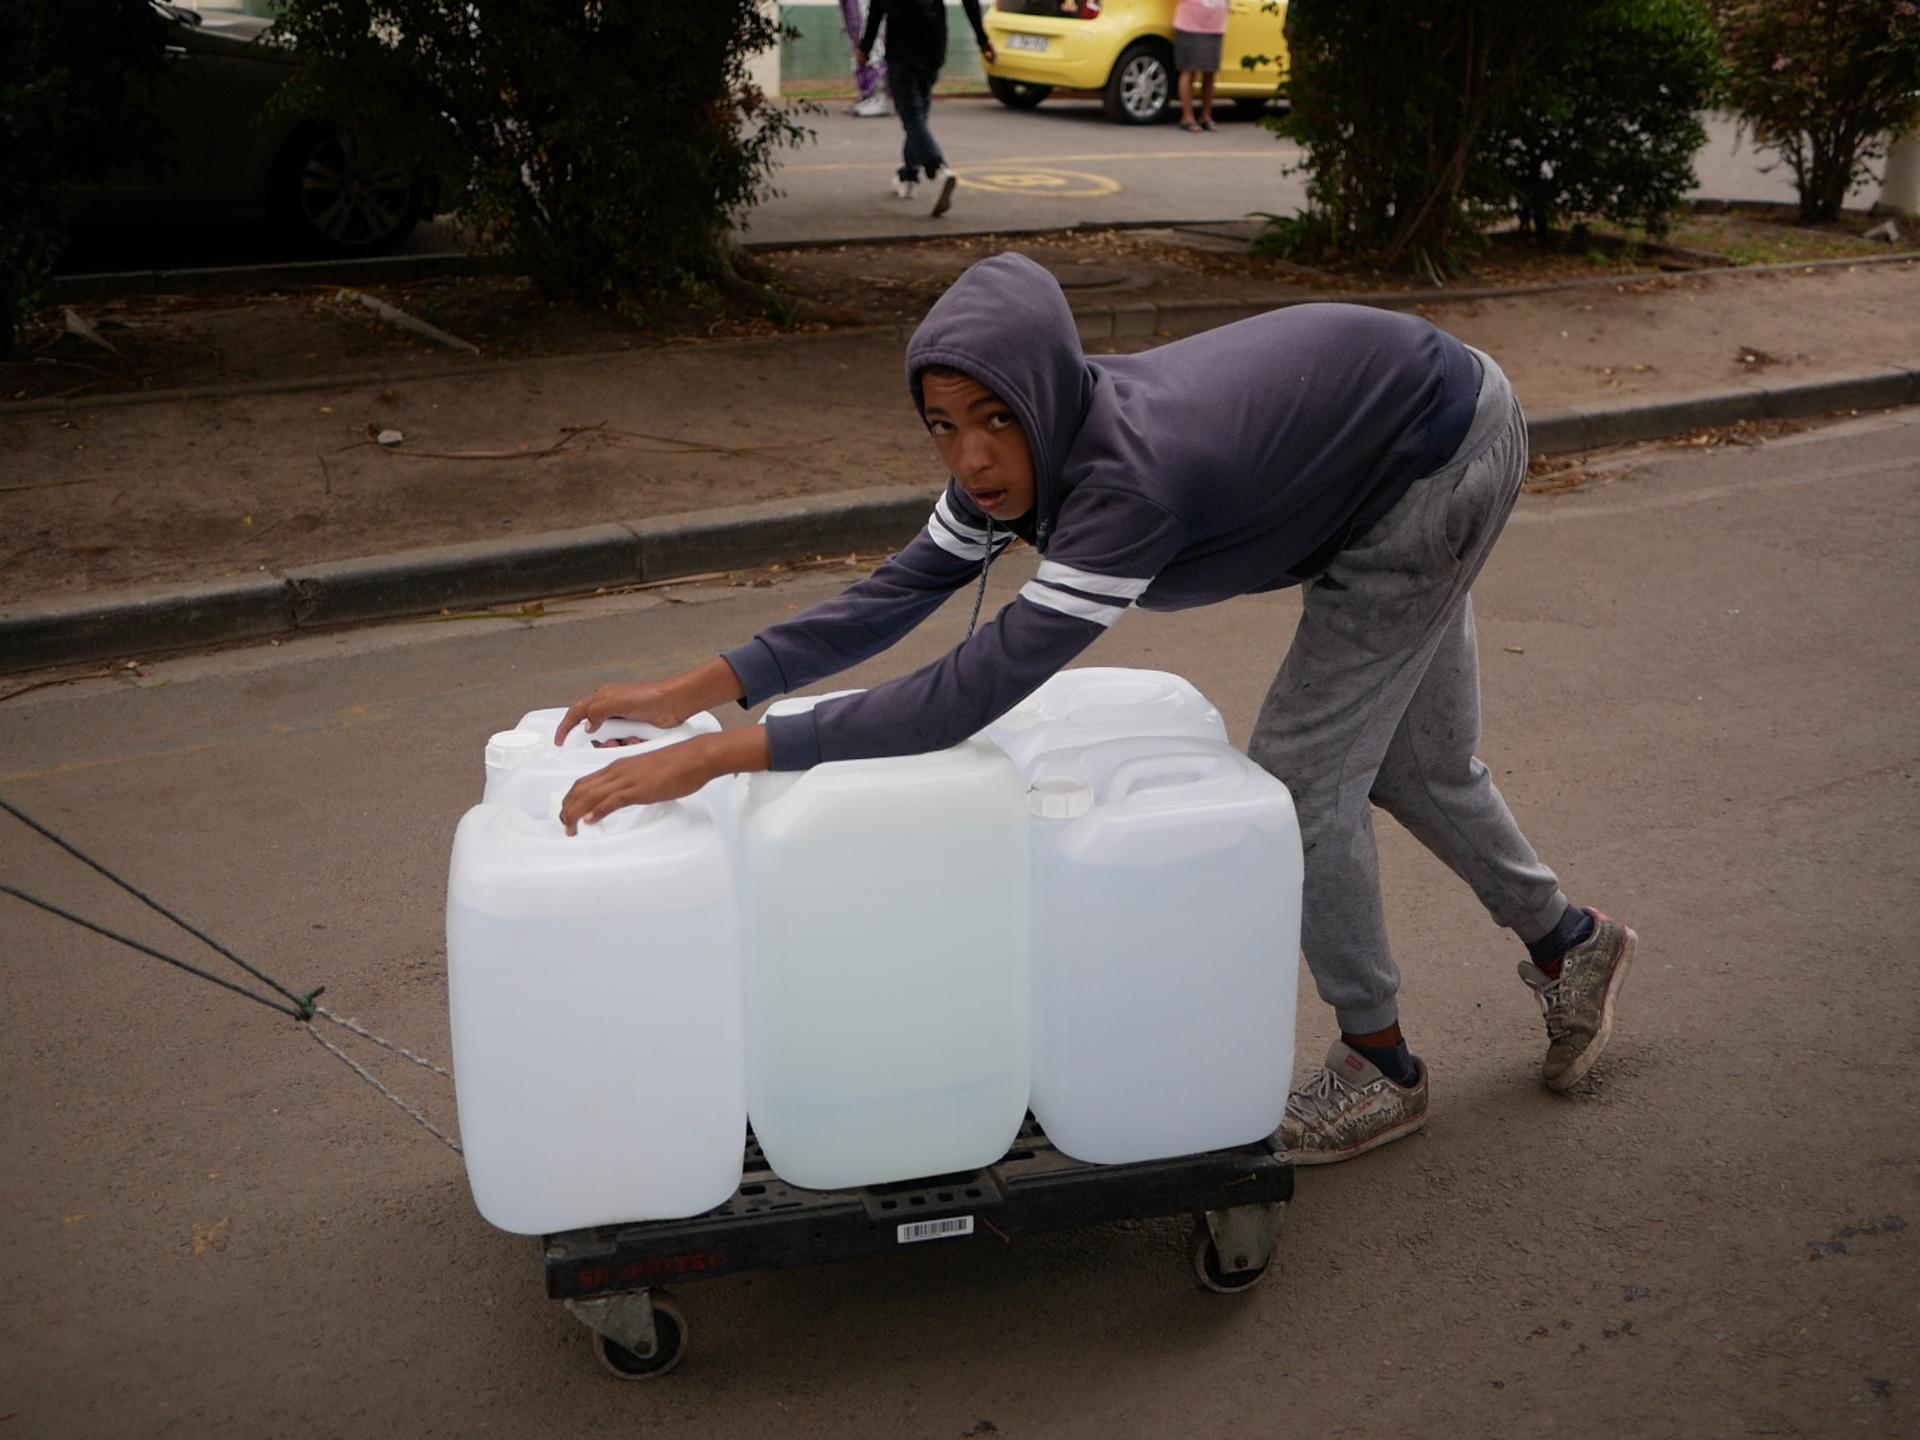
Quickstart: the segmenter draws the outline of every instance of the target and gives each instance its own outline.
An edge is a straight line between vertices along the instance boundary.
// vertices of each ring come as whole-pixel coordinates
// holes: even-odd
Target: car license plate
[[[1048,48],[1048,37],[1043,35],[1011,33],[1006,37],[1008,49],[1043,52]]]

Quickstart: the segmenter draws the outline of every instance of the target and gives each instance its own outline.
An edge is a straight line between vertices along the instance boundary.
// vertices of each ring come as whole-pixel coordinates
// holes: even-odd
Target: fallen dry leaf
[[[205,1254],[210,1250],[219,1250],[224,1249],[228,1236],[230,1217],[224,1216],[207,1229],[195,1232],[193,1243],[193,1252],[197,1255]]]

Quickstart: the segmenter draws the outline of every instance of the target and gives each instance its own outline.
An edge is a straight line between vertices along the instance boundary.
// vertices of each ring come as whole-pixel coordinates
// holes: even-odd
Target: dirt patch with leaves
[[[942,291],[972,263],[1012,247],[1048,267],[1076,306],[1263,298],[1278,303],[1423,288],[1410,270],[1382,271],[1363,262],[1305,265],[1266,250],[1258,222],[1211,225],[1091,229],[1036,236],[991,235],[764,250],[744,260],[766,291],[765,305],[732,295],[658,301],[640,326],[544,296],[523,276],[481,275],[354,289],[323,285],[239,294],[157,294],[85,301],[48,308],[27,329],[23,360],[0,363],[0,397],[14,401],[282,381],[371,372],[389,376],[466,361],[482,364],[570,354],[629,351],[861,326],[916,323]],[[1784,224],[1763,206],[1735,212],[1693,215],[1668,245],[1628,232],[1598,232],[1544,248],[1518,234],[1496,235],[1456,284],[1433,290],[1438,301],[1454,290],[1657,277],[1733,264],[1729,256],[1793,260],[1885,254],[1889,242],[1861,238],[1869,217],[1849,216],[1827,232]]]
[[[297,382],[243,393],[132,404],[96,404],[85,394],[54,410],[0,409],[0,602],[19,603],[123,586],[262,574],[319,561],[908,483],[935,490],[943,475],[905,396],[898,331],[781,335],[763,343],[622,342],[610,329],[568,330],[576,318],[520,293],[522,325],[503,341],[474,289],[453,285],[390,288],[377,297],[459,338],[487,337],[481,357],[436,343],[336,291],[249,300],[126,301],[126,329],[99,324],[99,336],[120,346],[147,316],[164,316],[149,342],[208,376]],[[1488,299],[1432,298],[1419,312],[1499,360],[1531,413],[1805,380],[1920,360],[1920,262],[1785,272],[1633,273],[1589,286]],[[1067,294],[1116,301],[1245,293],[1243,257],[1126,231],[1019,242],[1019,248],[1074,281]],[[840,303],[871,292],[910,318],[994,241],[789,252],[771,263],[810,266],[814,293]],[[1114,348],[1143,349],[1174,336],[1133,337]],[[100,349],[76,334],[61,343]]]

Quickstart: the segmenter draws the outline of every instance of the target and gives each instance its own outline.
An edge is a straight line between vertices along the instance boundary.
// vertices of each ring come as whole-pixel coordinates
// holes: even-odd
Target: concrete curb
[[[932,495],[916,487],[887,487],[704,511],[303,566],[272,575],[130,589],[32,604],[0,606],[0,674],[283,635],[334,626],[588,592],[836,554],[897,549],[924,525]],[[1847,375],[1770,386],[1758,384],[1677,399],[1546,412],[1529,421],[1533,451],[1566,452],[1662,437],[1747,420],[1790,418],[1920,403],[1920,361]]]
[[[1717,278],[1901,263],[1920,263],[1920,250],[1860,258],[1642,274],[1630,277],[1598,276],[1526,286],[1375,292],[1310,291],[1281,296],[1247,296],[1075,306],[1074,312],[1083,343],[1166,335],[1185,336],[1275,309],[1333,300],[1397,310],[1460,302],[1508,299],[1627,283],[1670,283],[1703,276]],[[377,386],[597,362],[616,357],[698,352],[742,353],[758,348],[855,343],[892,335],[904,345],[916,327],[905,323],[885,323],[823,331],[707,341],[696,347],[640,346],[575,352],[518,360],[478,361],[343,373],[290,380],[237,382],[80,397],[0,402],[0,421],[13,415],[80,411],[157,403],[301,393],[362,386]]]
[[[251,577],[130,588],[30,604],[0,605],[0,674],[277,636],[336,626],[586,592],[838,553],[894,549],[925,523],[931,496],[916,487],[883,487],[486,541],[409,550],[387,555],[318,563]]]

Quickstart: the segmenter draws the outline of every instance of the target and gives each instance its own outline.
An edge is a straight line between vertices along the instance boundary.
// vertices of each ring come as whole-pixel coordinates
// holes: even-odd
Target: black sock
[[[1597,925],[1591,913],[1582,907],[1570,905],[1555,929],[1527,946],[1532,963],[1551,978],[1557,978],[1560,972],[1561,958],[1566,952],[1591,937]]]
[[[1418,1066],[1404,1039],[1390,1046],[1365,1045],[1343,1037],[1348,1046],[1377,1068],[1388,1078],[1404,1088],[1411,1088],[1417,1082],[1419,1075]]]

